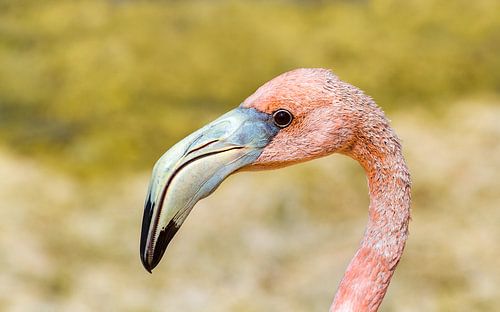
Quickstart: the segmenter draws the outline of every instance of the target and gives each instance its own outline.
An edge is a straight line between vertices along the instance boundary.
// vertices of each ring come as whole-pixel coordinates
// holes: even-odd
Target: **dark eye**
[[[273,118],[274,122],[278,127],[283,128],[287,127],[291,123],[293,119],[293,115],[288,111],[284,109],[279,109],[273,113]]]

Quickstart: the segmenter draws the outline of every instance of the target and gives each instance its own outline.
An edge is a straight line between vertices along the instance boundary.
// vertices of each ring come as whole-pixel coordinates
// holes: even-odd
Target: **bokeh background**
[[[159,267],[150,276],[141,267],[138,251],[143,202],[152,165],[161,154],[176,141],[240,103],[261,84],[284,71],[299,67],[324,67],[333,69],[341,78],[365,90],[384,108],[401,138],[413,178],[413,216],[410,239],[381,311],[497,311],[500,304],[500,181],[500,2],[495,0],[459,1],[418,0],[334,1],[119,1],[71,1],[1,0],[0,11],[0,311],[327,311],[340,279],[363,234],[368,203],[366,180],[360,165],[342,156],[333,156],[273,172],[234,174],[215,194],[199,203],[175,238]]]

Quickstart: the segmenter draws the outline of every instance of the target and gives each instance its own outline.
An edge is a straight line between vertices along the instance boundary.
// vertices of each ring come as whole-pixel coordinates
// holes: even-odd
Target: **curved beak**
[[[159,263],[169,243],[186,218],[193,207],[199,200],[211,194],[222,182],[230,174],[254,162],[260,155],[263,149],[277,133],[279,129],[271,122],[271,116],[251,108],[243,108],[239,107],[225,114],[216,120],[190,135],[175,145],[158,160],[154,167],[145,204],[142,226],[140,248],[140,257],[145,268],[149,273]]]

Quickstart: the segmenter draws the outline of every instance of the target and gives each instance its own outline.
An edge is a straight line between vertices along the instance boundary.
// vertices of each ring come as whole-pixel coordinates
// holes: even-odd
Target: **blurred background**
[[[0,0],[0,311],[327,311],[343,272],[361,239],[367,217],[368,196],[364,173],[359,165],[344,156],[333,156],[278,171],[238,174],[229,178],[214,195],[200,202],[175,238],[152,276],[141,267],[138,247],[143,204],[151,168],[159,156],[176,141],[235,106],[266,81],[283,72],[297,67],[326,67],[372,96],[388,115],[401,138],[413,178],[413,215],[407,247],[380,311],[497,311],[500,304],[500,184],[497,174],[500,170],[500,2],[495,0],[455,1],[420,0],[332,1],[117,1],[24,1]]]

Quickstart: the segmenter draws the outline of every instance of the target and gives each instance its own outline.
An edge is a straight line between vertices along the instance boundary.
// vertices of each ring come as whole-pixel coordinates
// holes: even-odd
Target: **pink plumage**
[[[410,218],[410,175],[403,156],[400,142],[382,111],[371,98],[355,87],[338,79],[331,71],[323,69],[297,69],[278,76],[260,88],[244,102],[244,107],[252,107],[265,112],[271,112],[279,108],[286,108],[296,117],[293,124],[279,133],[267,147],[259,158],[250,168],[267,169],[280,167],[328,155],[337,152],[347,155],[358,161],[365,169],[368,180],[370,199],[368,224],[361,245],[348,267],[338,289],[330,311],[376,311],[381,303],[403,251],[408,234],[408,225]]]

